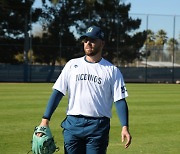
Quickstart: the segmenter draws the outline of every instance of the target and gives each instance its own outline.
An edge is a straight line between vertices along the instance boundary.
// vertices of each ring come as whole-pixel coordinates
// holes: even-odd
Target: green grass
[[[113,106],[113,116],[111,121],[110,140],[107,154],[137,154],[141,153],[146,154],[178,154],[180,150],[179,142],[180,144],[180,85],[170,84],[127,84],[129,96],[127,100],[129,108],[130,130],[133,138],[131,146],[125,150],[121,141],[121,129],[119,121],[116,114],[115,108]],[[0,153],[5,154],[26,154],[31,148],[31,141],[34,127],[39,124],[46,105],[52,90],[51,89],[53,84],[49,83],[0,83]],[[57,109],[53,115],[50,126],[56,141],[61,150],[57,153],[63,153],[63,141],[62,130],[60,126],[61,121],[64,119],[67,105],[67,97],[64,97]]]

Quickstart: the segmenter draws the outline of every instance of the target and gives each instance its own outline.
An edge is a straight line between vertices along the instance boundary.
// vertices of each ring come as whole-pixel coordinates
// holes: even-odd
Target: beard
[[[89,47],[84,47],[85,54],[88,56],[94,56],[98,54],[101,50],[100,46],[99,46],[95,48]]]

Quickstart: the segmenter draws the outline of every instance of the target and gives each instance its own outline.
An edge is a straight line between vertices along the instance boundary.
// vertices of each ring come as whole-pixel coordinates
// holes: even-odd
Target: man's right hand
[[[42,119],[42,120],[39,126],[44,126],[49,127],[49,120],[47,119]],[[36,135],[40,137],[44,134],[41,133],[37,133]]]

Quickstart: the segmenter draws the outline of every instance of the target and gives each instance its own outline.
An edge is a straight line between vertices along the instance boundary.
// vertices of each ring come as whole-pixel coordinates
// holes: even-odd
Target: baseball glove
[[[56,146],[53,138],[49,127],[39,126],[37,128],[36,126],[33,134],[32,145],[32,153],[35,154],[52,154],[57,150],[55,149],[59,149]],[[37,133],[42,133],[42,136],[37,136]]]

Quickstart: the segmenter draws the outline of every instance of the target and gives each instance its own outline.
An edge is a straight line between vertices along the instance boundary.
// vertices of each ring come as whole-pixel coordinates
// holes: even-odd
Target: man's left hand
[[[121,135],[122,137],[122,141],[123,143],[126,139],[125,148],[128,148],[131,143],[131,140],[132,138],[130,134],[127,126],[123,126],[122,129]]]

